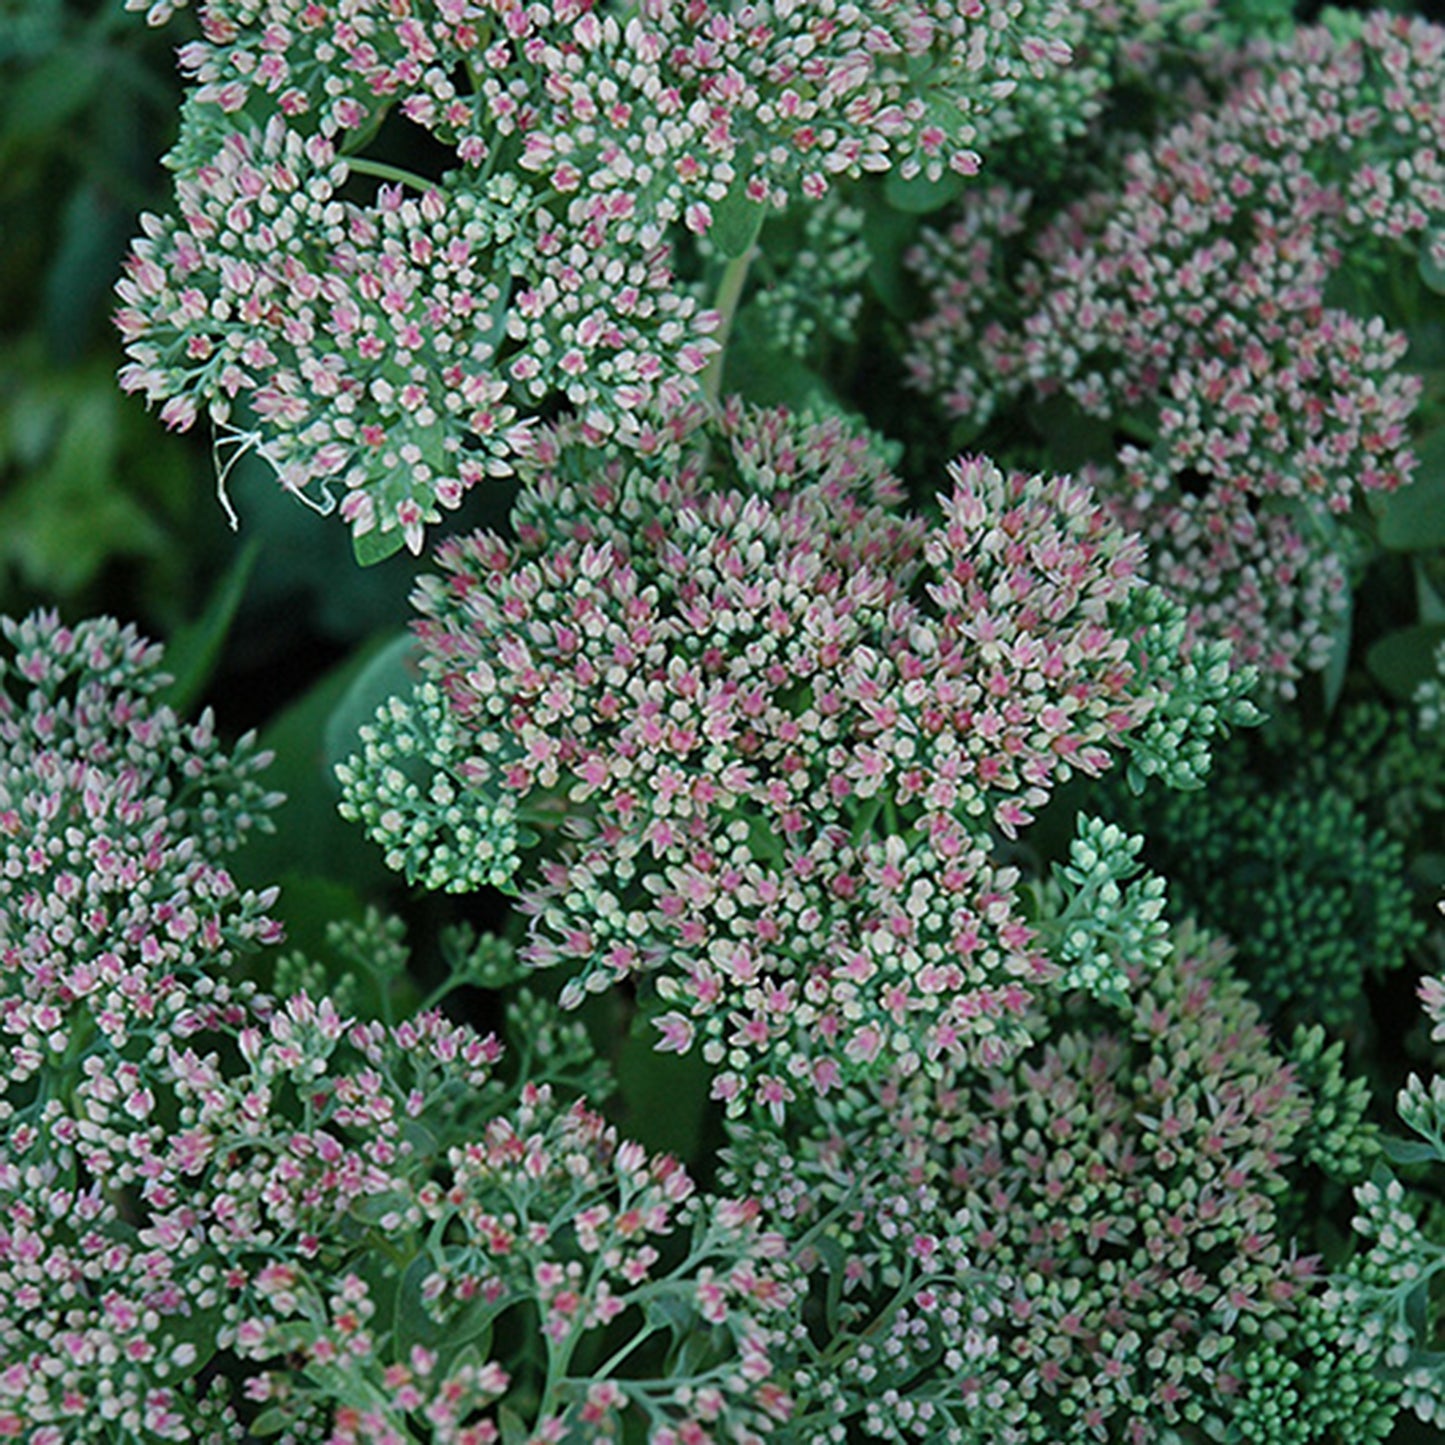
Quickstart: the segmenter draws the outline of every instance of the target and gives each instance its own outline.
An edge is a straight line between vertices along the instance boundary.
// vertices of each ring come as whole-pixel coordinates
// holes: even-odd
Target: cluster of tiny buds
[[[1407,341],[1377,318],[1360,319],[1326,300],[1336,276],[1398,265],[1402,243],[1414,265],[1422,234],[1445,213],[1445,125],[1437,99],[1445,74],[1445,28],[1376,15],[1348,42],[1321,28],[1247,52],[1223,100],[1164,131],[1124,157],[1115,181],[1054,216],[1034,219],[1029,196],[1000,190],[966,200],[963,217],[951,229],[927,236],[911,258],[935,302],[913,334],[912,379],[956,414],[978,421],[1018,394],[1057,395],[1136,438],[1100,461],[1099,490],[1150,543],[1153,572],[1189,602],[1203,631],[1233,637],[1241,660],[1259,664],[1274,688],[1290,696],[1301,674],[1325,667],[1346,601],[1350,538],[1334,521],[1364,492],[1398,488],[1416,466],[1408,429],[1421,385],[1403,367]]]
[[[568,1108],[529,1082],[513,1110],[494,1074],[501,1045],[429,1008],[394,1025],[346,1017],[328,997],[298,992],[278,1001],[225,978],[236,957],[281,935],[264,911],[276,893],[243,894],[218,862],[274,801],[252,776],[265,760],[248,745],[226,755],[207,721],[188,727],[157,699],[159,650],[106,620],[65,627],[51,614],[3,624],[10,651],[0,664],[0,1025],[10,1064],[0,1096],[0,1434],[52,1444],[117,1437],[223,1444],[251,1428],[374,1445],[408,1438],[423,1419],[432,1439],[477,1445],[501,1439],[497,1411],[533,1410],[537,1440],[596,1437],[632,1418],[656,1424],[652,1438],[691,1442],[711,1428],[753,1440],[792,1409],[774,1362],[795,1297],[782,1240],[765,1228],[756,1203],[702,1196],[674,1159],[649,1156],[584,1107]],[[540,1341],[562,1362],[582,1331],[603,1331],[622,1311],[663,1299],[698,1339],[697,1369],[662,1378],[566,1373],[542,1400],[525,1360],[460,1355],[437,1340],[437,1318],[453,1310],[537,1301]],[[375,950],[374,971],[389,975],[406,962],[397,932],[375,921],[336,933],[338,947]],[[419,1313],[396,1320],[392,1300],[415,1283]],[[204,1372],[218,1349],[231,1361],[212,1384]],[[424,1249],[433,1232],[450,1243],[442,1255]],[[670,1248],[684,1228],[694,1236],[690,1252]]]
[[[1211,700],[1228,670],[1215,658],[1176,696],[1191,655],[1158,608],[1138,607],[1141,549],[1077,483],[1004,471],[979,458],[955,464],[939,523],[928,531],[877,504],[897,494],[842,429],[731,409],[711,464],[683,467],[650,508],[641,500],[651,463],[572,483],[568,450],[559,437],[513,545],[488,532],[450,541],[437,552],[445,576],[423,580],[417,595],[425,689],[440,690],[458,734],[445,804],[452,814],[550,823],[567,807],[570,843],[523,893],[534,922],[528,960],[575,969],[564,1004],[633,975],[655,976],[662,1049],[702,1048],[730,1111],[762,1106],[779,1119],[801,1091],[825,1094],[847,1075],[901,1059],[922,1068],[954,1055],[997,1060],[1019,1042],[1019,1017],[1056,970],[1035,947],[1015,901],[1016,873],[989,863],[994,831],[1015,837],[1066,778],[1099,774],[1139,738],[1144,771],[1169,771],[1165,751],[1191,758],[1223,714]],[[364,758],[346,765],[347,804],[413,875],[467,887],[471,876],[434,804],[399,763],[394,787]],[[730,479],[726,491],[692,486],[711,466]],[[687,449],[677,437],[656,444],[663,468]],[[394,731],[380,715],[369,750]]]
[[[1261,1336],[1290,1341],[1315,1290],[1316,1260],[1299,1256],[1284,1234],[1285,1165],[1310,1115],[1310,1101],[1229,970],[1227,947],[1185,926],[1164,961],[1130,971],[1132,1026],[1055,1011],[1051,1036],[998,1070],[955,1070],[938,1079],[896,1076],[879,1090],[853,1089],[801,1144],[735,1135],[743,1180],[778,1210],[811,1268],[842,1274],[831,1290],[856,1306],[840,1315],[831,1342],[840,1365],[798,1391],[803,1419],[825,1398],[833,1418],[857,1420],[866,1437],[899,1442],[982,1439],[1045,1445],[1064,1439],[1152,1441],[1172,1430],[1223,1438],[1231,1427],[1242,1365]],[[912,1298],[895,1305],[889,1282],[907,1278]],[[887,1224],[903,1224],[892,1261]]]
[[[845,0],[730,5],[647,3],[624,20],[583,1],[448,0],[328,7],[306,0],[206,0],[201,37],[180,51],[192,84],[177,152],[176,213],[145,219],[122,285],[119,323],[132,359],[122,378],[183,429],[205,413],[235,454],[254,452],[294,494],[340,516],[378,549],[389,535],[419,551],[425,528],[482,476],[508,471],[526,450],[528,426],[544,403],[564,399],[594,432],[635,441],[643,419],[682,404],[708,360],[716,314],[699,308],[674,278],[669,245],[676,226],[702,234],[731,231],[798,196],[818,200],[836,178],[897,167],[904,177],[975,171],[974,140],[1001,99],[1046,79],[1069,59],[1063,0],[958,7],[935,0],[883,0],[865,9]],[[437,179],[407,175],[360,153],[391,107],[454,153],[459,166]],[[341,199],[342,189],[371,175],[391,180],[368,205]]]

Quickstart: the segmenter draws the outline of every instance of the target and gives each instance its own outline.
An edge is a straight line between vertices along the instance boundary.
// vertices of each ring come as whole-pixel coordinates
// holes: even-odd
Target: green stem
[[[465,977],[452,977],[435,988],[421,1003],[416,1010],[418,1014],[426,1012],[436,1007],[449,995],[468,981]]]
[[[563,1402],[559,1397],[568,1380],[568,1371],[572,1356],[581,1337],[575,1328],[565,1341],[554,1345],[549,1337],[547,1371],[537,1418],[539,1426],[545,1420],[559,1413]]]
[[[600,1380],[609,1379],[614,1371],[643,1344],[653,1337],[653,1332],[644,1325],[639,1328],[634,1335],[607,1360],[591,1372],[593,1377]]]
[[[434,182],[411,171],[366,158],[346,157],[345,163],[349,171],[354,174],[370,176],[385,181],[395,182],[422,192],[430,191],[436,188]]]
[[[712,356],[702,377],[703,394],[712,402],[719,400],[727,345],[735,314],[744,289],[754,247],[743,254],[728,261],[720,280],[714,302],[714,309],[719,313],[720,319],[714,338],[719,348]]]

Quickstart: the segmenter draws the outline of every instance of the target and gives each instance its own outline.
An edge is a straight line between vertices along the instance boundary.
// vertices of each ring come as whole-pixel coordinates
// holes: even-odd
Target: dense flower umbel
[[[168,679],[158,670],[159,649],[106,618],[65,628],[53,614],[40,613],[21,621],[0,620],[12,656],[0,658],[0,1027],[7,1051],[8,1119],[28,1119],[43,1107],[40,1099],[13,1112],[40,1071],[61,1067],[75,1088],[83,1059],[141,1049],[187,995],[188,982],[214,983],[234,954],[280,936],[265,910],[276,895],[241,892],[220,861],[280,799],[260,786],[256,776],[269,760],[248,737],[229,754],[218,742],[209,712],[194,724],[183,723],[153,696]]]
[[[263,131],[239,128],[177,181],[177,219],[148,218],[119,289],[125,305],[116,317],[132,356],[121,382],[166,404],[161,415],[173,425],[189,425],[203,403],[235,448],[256,447],[287,487],[326,509],[336,504],[356,535],[400,527],[413,550],[420,550],[423,530],[482,476],[507,471],[527,437],[517,412],[560,390],[598,426],[610,427],[651,403],[673,404],[679,377],[701,371],[708,351],[698,338],[711,324],[674,286],[660,246],[605,250],[606,214],[591,222],[592,235],[568,236],[530,194],[505,177],[453,195],[436,188],[408,198],[400,186],[383,186],[367,207],[337,199],[349,170],[328,138],[302,136],[274,117]],[[514,274],[530,282],[513,295]]]
[[[186,725],[153,697],[166,680],[158,671],[159,649],[106,618],[65,628],[54,615],[36,614],[22,622],[2,620],[10,655],[0,661],[0,1043],[6,1054],[0,1093],[0,1359],[0,1431],[58,1445],[81,1432],[190,1440],[209,1432],[176,1393],[205,1357],[205,1323],[214,1321],[220,1283],[196,1244],[194,1219],[164,1156],[185,1147],[162,1100],[169,1056],[211,1016],[233,1015],[225,973],[235,956],[279,936],[265,910],[274,896],[240,891],[220,861],[276,800],[255,779],[266,758],[248,741],[227,755],[208,718]],[[156,1213],[138,1218],[130,1204],[149,1191]],[[206,1408],[218,1436],[227,1439],[224,1416]]]
[[[1067,777],[1098,774],[1137,733],[1147,771],[1165,734],[1182,759],[1227,716],[1234,683],[1217,674],[1197,681],[1207,701],[1193,712],[1169,692],[1185,665],[1156,615],[1133,609],[1139,546],[1071,481],[1004,473],[981,459],[957,463],[940,524],[926,533],[867,502],[882,480],[840,432],[804,421],[788,447],[784,417],[734,412],[720,432],[722,478],[734,469],[751,494],[674,485],[623,528],[599,506],[630,491],[637,469],[603,477],[593,492],[552,479],[545,501],[524,505],[521,548],[486,533],[444,544],[437,555],[448,576],[421,585],[424,695],[440,687],[471,745],[445,781],[469,815],[544,823],[565,800],[569,843],[524,901],[535,918],[531,961],[577,969],[567,997],[661,969],[663,1047],[685,1050],[699,1037],[729,1105],[765,1104],[778,1114],[800,1088],[827,1092],[846,1071],[978,1052],[997,1059],[1037,985],[1050,977],[1012,903],[1015,875],[988,860],[994,830],[1013,836]],[[427,871],[426,835],[457,851],[402,768],[379,804],[370,753],[341,770],[349,804],[392,852]],[[550,511],[564,538],[540,553]],[[388,731],[384,708],[369,749]]]
[[[1006,1401],[999,1415],[1018,1440],[1053,1441],[1070,1424],[1098,1440],[1162,1438],[1168,1427],[1209,1416],[1228,1418],[1239,1357],[1265,1322],[1287,1318],[1314,1271],[1278,1234],[1277,1206],[1293,1141],[1308,1117],[1308,1100],[1270,1048],[1258,1015],[1226,969],[1227,949],[1186,929],[1176,936],[1174,958],[1141,982],[1128,1037],[1113,1029],[1063,1032],[1011,1073],[979,1083],[960,1079],[953,1112],[940,1100],[915,1117],[922,1138],[978,1229],[975,1267],[1006,1273],[1012,1281],[997,1368]],[[967,1393],[983,1404],[993,1383],[986,1368]]]
[[[524,486],[513,508],[512,523],[523,555],[536,558],[564,539],[586,544],[606,541],[629,556],[635,567],[646,567],[686,512],[698,509],[704,495],[724,488],[780,506],[807,505],[815,527],[827,536],[839,566],[866,565],[898,572],[900,585],[911,583],[925,528],[921,520],[899,512],[905,489],[895,473],[897,446],[861,429],[856,418],[837,412],[756,408],[730,396],[713,412],[698,403],[681,409],[647,430],[631,453],[588,449],[586,427],[571,423],[539,430],[521,473]]]
[[[649,1157],[580,1106],[569,1111],[528,1083],[515,1110],[491,1074],[501,1046],[431,1009],[395,1026],[345,1019],[328,1000],[297,994],[278,1004],[224,979],[234,954],[278,936],[261,897],[239,893],[216,860],[273,800],[251,778],[259,762],[245,747],[226,758],[204,724],[186,728],[155,700],[157,650],[108,621],[67,628],[41,615],[3,628],[14,648],[0,693],[0,830],[9,838],[0,883],[0,1024],[10,1049],[0,1108],[0,1433],[50,1445],[79,1440],[236,1440],[250,1424],[288,1439],[478,1445],[501,1438],[498,1408],[532,1419],[538,1441],[607,1439],[630,1416],[660,1445],[699,1437],[752,1443],[790,1409],[769,1357],[792,1299],[778,1239],[763,1233],[755,1204],[701,1198],[674,1160]],[[566,1363],[589,1331],[602,1343],[620,1316],[635,1334],[612,1362],[574,1376]],[[518,1305],[537,1309],[504,1360],[463,1348]],[[664,1377],[649,1337],[676,1324],[695,1341],[695,1369]],[[219,1349],[227,1356],[219,1388],[198,1393],[198,1374]],[[545,1390],[527,1362],[528,1327],[548,1360]],[[395,964],[396,937],[382,934],[376,968]]]
[[[849,1419],[870,1438],[940,1442],[1163,1441],[1204,1427],[1202,1438],[1225,1438],[1248,1363],[1263,1339],[1291,1340],[1316,1267],[1282,1239],[1277,1206],[1287,1187],[1286,1163],[1311,1110],[1308,1098],[1270,1047],[1258,1015],[1228,971],[1225,947],[1185,927],[1164,963],[1136,977],[1126,1020],[1055,1013],[1052,1036],[1002,1070],[896,1082],[870,1103],[854,1090],[833,1106],[818,1138],[780,1165],[777,1145],[741,1138],[734,1164],[749,1187],[774,1200],[805,1249],[803,1262],[832,1274],[845,1302],[843,1329],[817,1340],[819,1361],[799,1402],[800,1421],[817,1421],[815,1438],[844,1440]],[[874,1232],[871,1220],[896,1218],[896,1227]]]
[[[1093,193],[1044,225],[1016,267],[1004,247],[1024,223],[1030,198],[999,193],[970,204],[954,230],[929,237],[914,259],[936,296],[933,311],[915,330],[911,364],[916,381],[957,414],[977,419],[1020,390],[1062,391],[1080,408],[1142,439],[1123,446],[1105,482],[1114,504],[1148,536],[1154,573],[1188,598],[1207,627],[1227,627],[1241,657],[1261,663],[1286,694],[1303,671],[1321,668],[1346,596],[1342,564],[1350,552],[1330,517],[1348,510],[1361,491],[1396,488],[1415,465],[1406,428],[1420,387],[1400,369],[1406,342],[1377,319],[1363,321],[1325,302],[1326,286],[1343,267],[1365,276],[1403,244],[1413,266],[1422,231],[1445,213],[1444,29],[1376,16],[1352,44],[1309,30],[1282,46],[1251,51],[1227,98],[1126,157],[1117,189]]]
[[[524,422],[545,400],[563,398],[596,430],[634,438],[641,414],[674,407],[706,363],[714,320],[674,283],[668,248],[671,229],[720,230],[735,249],[767,208],[824,194],[832,178],[897,167],[904,176],[976,170],[975,142],[997,102],[1068,61],[1063,0],[1019,0],[997,7],[897,1],[731,6],[651,0],[624,20],[584,0],[532,6],[501,0],[322,6],[302,0],[212,0],[201,8],[202,38],[182,48],[182,65],[195,82],[183,120],[174,217],[147,217],[121,289],[120,325],[132,359],[122,382],[162,406],[167,423],[185,428],[201,413],[270,463],[285,486],[329,509],[338,491],[355,536],[397,531],[418,551],[424,527],[481,475],[505,469],[526,445]],[[356,155],[391,108],[456,152],[458,167],[408,201],[386,187],[369,206],[336,199],[349,175],[378,172]]]
[[[789,1396],[777,1381],[772,1357],[794,1298],[781,1237],[762,1232],[757,1205],[701,1197],[677,1162],[628,1142],[581,1104],[565,1109],[544,1089],[525,1086],[518,1106],[447,1150],[434,1167],[399,1167],[410,1178],[373,1192],[357,1213],[391,1242],[403,1263],[383,1269],[378,1291],[376,1260],[356,1273],[294,1253],[281,1265],[258,1260],[243,1310],[231,1310],[235,1351],[266,1366],[247,1390],[286,1423],[292,1439],[413,1440],[416,1426],[437,1432],[420,1438],[484,1445],[503,1439],[498,1421],[510,1414],[527,1420],[532,1442],[583,1442],[616,1438],[625,1427],[642,1428],[653,1445],[707,1438],[753,1445],[790,1413]],[[485,1358],[486,1342],[502,1317],[521,1318],[534,1339],[514,1359]],[[691,1366],[670,1375],[660,1371],[665,1333],[675,1325],[688,1332]],[[350,1263],[359,1271],[367,1261],[353,1249]]]
[[[1000,101],[1067,64],[1071,54],[1058,32],[1076,29],[1068,8],[1054,0],[960,6],[933,0],[883,0],[867,8],[836,0],[728,5],[647,0],[626,17],[588,0],[522,5],[512,0],[433,0],[403,7],[367,2],[334,12],[296,0],[209,0],[200,7],[203,39],[182,49],[182,64],[197,83],[196,99],[229,114],[250,106],[296,117],[332,136],[370,128],[392,103],[476,168],[512,138],[521,142],[521,165],[564,198],[582,189],[608,200],[624,195],[634,200],[637,226],[681,220],[706,231],[710,209],[736,189],[769,202],[793,188],[820,194],[832,176],[900,167],[905,175],[976,170],[972,144]],[[459,93],[455,78],[463,65],[472,73],[470,88]]]
[[[973,1225],[968,1213],[945,1208],[935,1184],[919,1180],[897,1151],[893,1116],[874,1096],[850,1088],[834,1099],[821,1101],[784,1134],[739,1123],[731,1125],[723,1172],[728,1184],[756,1194],[789,1240],[800,1268],[812,1281],[812,1304],[795,1344],[797,1414],[779,1440],[793,1445],[876,1437],[936,1441],[968,1440],[967,1411],[951,1372],[992,1358],[999,1350],[999,1318],[1005,1305],[993,1280],[971,1267]]]

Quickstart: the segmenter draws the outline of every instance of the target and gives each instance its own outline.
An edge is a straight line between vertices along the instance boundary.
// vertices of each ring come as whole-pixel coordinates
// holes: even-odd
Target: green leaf
[[[666,1329],[675,1343],[685,1338],[696,1328],[698,1321],[696,1310],[685,1297],[678,1294],[664,1293],[649,1298],[643,1306],[644,1317],[651,1330]]]
[[[1445,601],[1431,576],[1427,559],[1417,556],[1413,560],[1416,589],[1416,601],[1419,620],[1424,623],[1445,622]]]
[[[727,194],[713,209],[711,225],[707,233],[708,239],[721,256],[729,260],[745,256],[755,244],[768,210],[766,201],[755,201],[746,193],[751,174],[751,151],[744,150],[737,160],[735,177]]]
[[[265,1436],[277,1434],[294,1422],[294,1416],[292,1412],[280,1406],[272,1406],[258,1414],[247,1428],[249,1435]]]
[[[1413,879],[1433,893],[1445,888],[1445,854],[1434,852],[1417,853],[1410,861],[1409,872]]]
[[[1386,1137],[1381,1142],[1382,1149],[1387,1158],[1398,1164],[1413,1164],[1437,1161],[1440,1157],[1439,1150],[1432,1144],[1422,1140]]]
[[[267,462],[250,453],[239,460],[231,477],[230,493],[242,516],[244,529],[263,539],[263,551],[248,591],[248,609],[279,611],[289,618],[299,611],[320,631],[349,645],[392,626],[405,614],[420,559],[403,552],[386,566],[358,567],[351,532],[337,525],[317,525],[315,516],[277,483]],[[497,525],[493,515],[504,514],[511,497],[511,486],[499,482],[473,489],[455,520],[458,530]]]
[[[841,404],[828,382],[795,356],[760,343],[747,307],[737,319],[727,354],[726,389],[757,405],[767,407],[784,406],[801,411],[810,405],[836,406]]]
[[[884,184],[884,194],[888,204],[897,210],[913,214],[928,214],[939,210],[957,200],[966,189],[967,179],[955,171],[947,171],[937,180],[931,180],[922,174],[906,179],[897,171],[889,171]]]
[[[712,1074],[697,1050],[685,1054],[659,1053],[654,1046],[658,1035],[645,1014],[639,1014],[632,1034],[623,1041],[615,1064],[619,1090],[626,1112],[626,1134],[652,1151],[669,1153],[686,1162],[699,1158]]]
[[[327,719],[323,735],[323,753],[329,770],[356,752],[360,728],[372,722],[379,707],[393,696],[410,697],[418,675],[415,659],[417,640],[410,632],[402,632],[387,642],[352,680]]]
[[[8,160],[18,144],[59,131],[91,102],[103,74],[98,51],[66,47],[13,83],[0,125],[0,159]]]
[[[1436,226],[1423,235],[1419,252],[1419,270],[1422,281],[1431,290],[1445,295],[1445,227]]]
[[[345,973],[355,973],[354,963],[335,949],[328,938],[328,926],[338,922],[359,923],[365,915],[367,901],[352,886],[334,879],[301,872],[287,871],[276,875],[273,881],[280,887],[280,896],[271,911],[283,925],[288,951],[294,951],[325,969],[329,988]],[[380,1004],[369,976],[361,976],[354,979],[370,1015],[379,1016]],[[267,954],[268,959],[273,965],[277,955]]]
[[[352,1205],[351,1212],[356,1218],[367,1224],[378,1224],[388,1213],[399,1212],[404,1213],[409,1203],[413,1202],[411,1195],[398,1191],[388,1191],[365,1196]]]
[[[199,700],[217,665],[246,588],[246,584],[260,551],[259,539],[251,539],[241,547],[214,590],[201,617],[177,633],[166,648],[166,667],[175,679],[161,696],[177,713],[188,714]]]
[[[374,528],[360,535],[353,534],[353,550],[356,561],[362,567],[373,566],[393,556],[405,546],[405,539],[401,528],[382,531]]]
[[[411,1260],[398,1281],[395,1305],[394,1334],[396,1353],[400,1356],[408,1355],[416,1344],[433,1350],[446,1333],[446,1327],[429,1313],[421,1292],[425,1281],[435,1270],[435,1264],[427,1254],[421,1253]]]
[[[479,1296],[443,1320],[436,1319],[427,1308],[422,1292],[425,1281],[436,1269],[436,1261],[424,1251],[412,1259],[398,1280],[394,1313],[395,1346],[398,1356],[408,1355],[415,1344],[443,1353],[444,1363],[464,1347],[487,1338],[494,1318],[505,1306],[504,1302],[488,1302]]]
[[[4,419],[8,445],[18,459],[33,457],[36,445],[48,448],[21,482],[0,489],[0,556],[14,563],[31,583],[51,593],[70,594],[87,585],[115,554],[149,556],[162,551],[166,541],[161,529],[121,484],[117,471],[119,396],[109,378],[100,386],[89,371],[67,378],[46,378],[38,385],[20,388]],[[20,414],[35,406],[46,425],[33,429]]]
[[[108,309],[109,291],[129,234],[130,214],[93,181],[74,190],[64,209],[53,256],[44,281],[44,305],[43,330],[52,358],[74,364],[98,330]]]
[[[920,223],[917,213],[888,205],[880,184],[859,190],[869,217],[864,235],[868,244],[868,284],[890,314],[904,318],[915,312],[920,287],[903,261],[918,236]]]
[[[223,1305],[218,1299],[211,1307],[195,1309],[188,1317],[168,1317],[165,1328],[174,1336],[177,1343],[188,1343],[194,1347],[195,1354],[187,1365],[173,1373],[172,1380],[178,1383],[181,1378],[190,1378],[205,1368],[215,1354],[217,1346],[217,1336],[222,1323]]]
[[[1410,701],[1420,683],[1435,676],[1435,655],[1440,644],[1445,641],[1445,624],[1433,623],[1402,629],[1384,636],[1371,647],[1366,659],[1366,665],[1372,677],[1386,692],[1399,701]]]
[[[337,810],[341,789],[329,769],[323,743],[325,726],[356,677],[396,635],[390,633],[361,647],[351,658],[324,676],[304,696],[280,713],[262,733],[261,744],[277,756],[266,776],[267,785],[286,793],[286,802],[272,814],[278,832],[254,837],[237,855],[232,868],[244,886],[266,887],[288,872],[343,881],[360,892],[394,883],[394,875],[386,868],[380,851],[360,830],[344,821]]]
[[[1044,441],[1052,467],[1059,472],[1073,472],[1087,462],[1111,462],[1116,452],[1113,424],[1088,414],[1069,398],[1061,394],[1038,400],[1029,407],[1028,416],[1030,425]]]
[[[1344,612],[1337,626],[1332,643],[1330,658],[1324,673],[1323,681],[1326,715],[1332,715],[1339,701],[1346,679],[1353,635],[1353,597],[1347,593]]]
[[[1423,551],[1445,546],[1445,428],[1430,433],[1417,447],[1418,470],[1410,483],[1382,499],[1378,508],[1378,533],[1381,544],[1394,551]]]

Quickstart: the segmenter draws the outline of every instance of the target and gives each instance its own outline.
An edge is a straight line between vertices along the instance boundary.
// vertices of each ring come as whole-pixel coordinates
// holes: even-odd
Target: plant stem
[[[888,836],[896,836],[902,832],[895,801],[891,794],[885,794],[883,805],[884,818]]]
[[[744,254],[728,261],[719,283],[713,307],[719,313],[720,321],[714,338],[718,344],[718,349],[712,356],[702,377],[703,394],[712,402],[719,400],[727,344],[733,321],[745,284],[755,247],[751,247]]]
[[[344,162],[351,173],[369,176],[382,180],[395,182],[423,192],[435,189],[435,183],[411,171],[384,163],[360,157],[343,157]]]
[[[441,1002],[469,980],[462,977],[451,977],[436,987],[422,1002],[416,1011],[419,1015],[439,1006]]]

